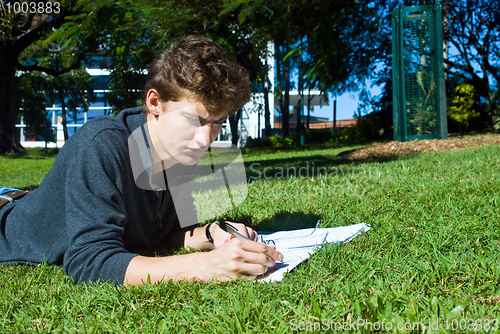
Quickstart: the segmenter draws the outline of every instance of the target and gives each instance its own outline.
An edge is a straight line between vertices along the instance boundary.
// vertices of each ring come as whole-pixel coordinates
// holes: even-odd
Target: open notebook
[[[320,249],[322,245],[327,243],[348,242],[357,235],[370,229],[369,225],[361,223],[359,224],[333,228],[312,228],[288,231],[270,232],[269,233],[263,232],[259,233],[259,241],[268,244],[275,245],[277,250],[283,254],[284,258],[284,262],[277,262],[275,267],[271,268],[264,276],[260,277],[260,280],[269,282],[274,281],[279,281],[283,278],[285,273],[289,272],[298,265],[310,257],[315,252]]]

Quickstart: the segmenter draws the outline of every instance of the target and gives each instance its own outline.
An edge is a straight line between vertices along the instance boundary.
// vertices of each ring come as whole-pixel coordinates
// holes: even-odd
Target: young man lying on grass
[[[232,223],[241,233],[252,240],[235,238],[214,224],[198,227],[181,228],[180,220],[195,226],[198,221],[190,191],[186,185],[193,176],[193,168],[221,131],[224,120],[248,101],[250,92],[248,78],[245,71],[226,50],[208,39],[191,36],[172,44],[170,48],[159,53],[150,65],[144,93],[144,106],[125,110],[116,117],[100,117],[88,122],[69,139],[59,153],[51,170],[36,190],[12,200],[16,193],[4,193],[4,203],[0,209],[0,263],[40,263],[45,262],[62,265],[66,273],[78,282],[101,281],[137,285],[147,281],[195,279],[204,281],[214,279],[223,281],[238,278],[252,278],[261,274],[277,260],[282,260],[282,255],[272,247],[257,242],[257,232],[241,224]],[[162,257],[149,257],[139,254],[143,251],[165,246],[181,246],[210,251]],[[132,148],[137,148],[132,133],[139,134],[144,138],[146,150],[132,152]],[[176,196],[182,200],[174,204]]]

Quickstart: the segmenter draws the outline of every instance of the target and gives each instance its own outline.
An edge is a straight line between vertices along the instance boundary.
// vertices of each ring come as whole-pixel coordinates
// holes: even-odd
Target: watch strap
[[[208,241],[212,243],[214,243],[214,241],[212,237],[210,232],[210,228],[213,223],[214,222],[207,224],[206,226],[205,233]]]

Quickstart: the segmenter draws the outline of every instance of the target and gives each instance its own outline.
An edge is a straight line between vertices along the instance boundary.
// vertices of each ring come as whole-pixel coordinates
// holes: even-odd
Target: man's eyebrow
[[[220,122],[224,121],[228,118],[227,114],[226,116],[221,117],[215,120],[215,121]]]
[[[228,115],[226,115],[221,117],[220,117],[212,121],[218,122],[221,122],[226,120],[228,117]],[[199,118],[203,120],[207,120],[209,118],[207,117],[208,118],[202,117],[200,116]]]

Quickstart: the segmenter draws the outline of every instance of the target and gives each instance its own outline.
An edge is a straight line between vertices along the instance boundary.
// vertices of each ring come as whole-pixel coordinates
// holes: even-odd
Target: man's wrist
[[[205,224],[204,230],[206,239],[205,243],[206,247],[203,248],[207,249],[214,249],[215,247],[214,237],[217,227],[218,227],[216,223],[213,222],[206,225]]]
[[[210,230],[213,224],[213,222],[207,224],[205,230],[205,234],[207,239],[210,243],[214,244],[214,242],[211,231]]]

